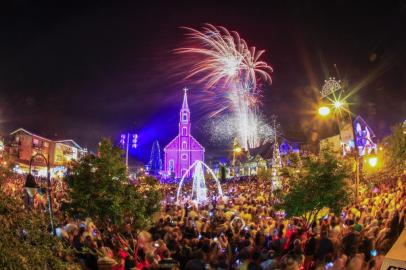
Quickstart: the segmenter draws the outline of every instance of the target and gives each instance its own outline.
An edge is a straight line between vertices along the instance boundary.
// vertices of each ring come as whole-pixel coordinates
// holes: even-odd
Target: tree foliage
[[[385,163],[385,167],[390,170],[394,170],[397,174],[405,170],[406,164],[406,123],[397,125],[392,128],[392,133],[383,140],[384,151]]]
[[[0,166],[0,185],[1,185],[6,181],[7,181],[14,175],[13,170],[12,170],[15,164],[12,162],[7,152],[4,151],[2,154]]]
[[[287,181],[289,185],[293,185],[293,181],[294,182],[300,178],[300,174],[303,164],[302,160],[299,154],[297,153],[291,153],[284,157],[284,165],[281,169],[281,177],[283,177],[285,182],[286,181]]]
[[[0,190],[0,269],[52,269],[56,270],[61,269],[80,269],[79,266],[71,262],[69,263],[62,260],[62,256],[67,255],[68,250],[63,247],[61,241],[57,238],[51,235],[48,230],[49,219],[47,214],[25,209],[21,199],[17,199],[7,195]]]
[[[337,213],[348,204],[349,196],[348,188],[344,180],[349,176],[350,170],[347,166],[343,165],[331,151],[327,149],[322,151],[318,157],[307,157],[302,159],[302,163],[300,170],[296,170],[293,174],[287,176],[294,179],[290,183],[290,189],[286,194],[282,195],[282,199],[279,208],[284,209],[289,216],[300,216],[305,218],[309,224],[314,221],[321,209],[328,207],[333,212]],[[294,170],[286,170],[285,173],[288,174]]]
[[[98,155],[87,155],[79,162],[73,166],[70,176],[66,178],[69,188],[70,201],[64,204],[64,209],[68,211],[73,217],[82,218],[92,217],[101,228],[109,223],[119,225],[130,220],[135,227],[145,226],[149,221],[154,212],[158,211],[161,197],[161,193],[157,188],[153,181],[149,181],[148,188],[142,185],[136,186],[129,184],[125,165],[120,148],[113,146],[109,140],[103,139],[99,146],[99,151]]]

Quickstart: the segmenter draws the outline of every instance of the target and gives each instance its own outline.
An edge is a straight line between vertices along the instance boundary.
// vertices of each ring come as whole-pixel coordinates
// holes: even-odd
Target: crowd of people
[[[186,269],[190,270],[207,269],[240,269],[244,270],[269,269],[379,269],[384,257],[404,228],[406,212],[406,187],[404,179],[382,182],[374,187],[366,188],[360,202],[347,207],[337,216],[331,213],[323,213],[316,222],[309,224],[301,218],[287,218],[284,212],[275,210],[270,199],[271,185],[261,182],[256,179],[242,179],[223,183],[222,188],[226,199],[219,198],[216,194],[216,186],[212,184],[208,186],[210,202],[205,205],[197,205],[191,202],[176,203],[177,184],[167,184],[160,186],[166,196],[155,224],[143,231],[134,231],[129,224],[122,227],[110,226],[98,229],[91,219],[81,221],[68,218],[59,211],[59,207],[66,195],[66,187],[62,181],[53,181],[52,186],[54,207],[57,227],[56,234],[73,252],[74,256],[65,254],[65,259],[79,264],[82,269],[112,269],[116,270],[139,269]],[[2,187],[7,194],[17,196],[23,187],[24,177],[16,176]],[[37,194],[34,198],[34,207],[46,207],[46,197],[42,194]],[[186,183],[181,194],[190,194],[192,185]]]

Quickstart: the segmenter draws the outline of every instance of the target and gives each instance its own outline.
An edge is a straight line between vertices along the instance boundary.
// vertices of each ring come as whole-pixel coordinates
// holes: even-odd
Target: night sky
[[[308,142],[315,139],[315,134],[328,134],[324,123],[319,123],[310,112],[323,81],[332,75],[348,82],[349,88],[358,90],[351,98],[353,112],[361,114],[380,138],[388,133],[392,125],[406,119],[406,0],[391,1],[245,1],[240,3],[236,1],[158,1],[101,3],[82,1],[78,4],[64,4],[60,1],[45,2],[37,1],[2,1],[0,8],[0,129],[3,136],[19,126],[52,138],[70,138],[94,151],[101,137],[109,137],[117,141],[121,132],[134,131],[139,132],[140,146],[132,155],[147,161],[152,141],[158,139],[163,148],[177,133],[178,111],[181,104],[181,89],[187,84],[190,89],[193,133],[209,150],[214,148],[203,132],[207,105],[201,102],[201,86],[181,80],[179,66],[182,58],[173,54],[173,50],[183,45],[185,40],[183,26],[199,27],[206,23],[221,25],[238,32],[248,43],[266,51],[264,58],[274,69],[272,85],[265,88],[262,108],[267,116],[277,115],[285,137],[294,141]]]

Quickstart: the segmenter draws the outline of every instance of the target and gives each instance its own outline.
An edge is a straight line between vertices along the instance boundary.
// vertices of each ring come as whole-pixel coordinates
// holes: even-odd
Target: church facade
[[[205,149],[191,134],[191,128],[190,111],[188,105],[187,94],[187,90],[185,87],[182,106],[180,111],[179,126],[179,133],[164,149],[164,169],[166,174],[174,176],[176,178],[181,178],[187,171],[190,166],[197,160],[204,161],[204,155]],[[193,173],[193,169],[187,173],[186,177],[192,177]]]

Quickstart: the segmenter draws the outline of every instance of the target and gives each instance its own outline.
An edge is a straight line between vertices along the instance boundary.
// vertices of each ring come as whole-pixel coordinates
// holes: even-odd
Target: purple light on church
[[[174,175],[175,178],[181,178],[183,175],[196,160],[204,161],[204,155],[205,149],[191,134],[191,129],[190,112],[187,97],[187,89],[185,87],[182,106],[180,111],[179,126],[179,133],[164,149],[164,169],[166,174],[170,175]],[[194,172],[189,171],[186,177],[191,177]]]

